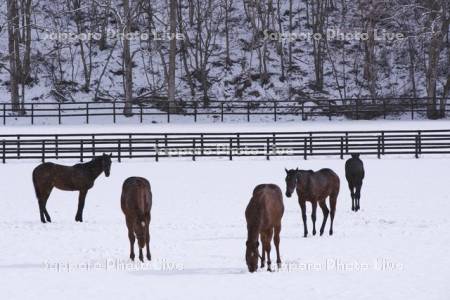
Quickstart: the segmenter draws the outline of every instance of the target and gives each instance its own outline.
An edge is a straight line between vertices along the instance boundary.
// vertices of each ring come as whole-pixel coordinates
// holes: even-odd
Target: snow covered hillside
[[[450,296],[448,281],[450,274],[450,239],[448,234],[450,203],[447,172],[450,167],[450,160],[441,158],[405,159],[364,159],[367,175],[362,189],[361,210],[357,213],[351,212],[351,202],[344,176],[344,161],[331,159],[313,160],[243,160],[229,161],[205,160],[196,162],[180,161],[113,163],[110,178],[101,176],[87,197],[83,223],[74,222],[78,194],[53,190],[47,206],[54,223],[41,225],[30,174],[37,163],[9,163],[1,166],[0,209],[2,216],[0,223],[0,290],[4,299],[29,299],[34,297],[49,299],[179,299],[183,298],[208,299],[374,299],[447,300]],[[298,167],[306,169],[333,168],[341,178],[341,191],[339,195],[333,235],[302,237],[301,214],[296,198],[284,199],[286,209],[281,234],[281,253],[284,268],[273,273],[262,271],[252,274],[247,271],[244,257],[246,234],[244,211],[255,185],[261,183],[276,183],[284,190],[284,168]],[[143,265],[139,263],[128,265],[129,246],[124,217],[120,209],[120,191],[123,180],[133,175],[149,178],[153,192],[151,231],[152,262]],[[308,204],[308,226],[311,227]],[[323,219],[319,211],[318,222]]]

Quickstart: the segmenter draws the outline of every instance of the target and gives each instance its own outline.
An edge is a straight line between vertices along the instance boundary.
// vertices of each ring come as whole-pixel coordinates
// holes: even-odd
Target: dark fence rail
[[[244,117],[249,123],[254,116],[265,116],[275,121],[284,116],[297,116],[305,120],[312,117],[326,117],[330,120],[334,117],[344,116],[353,119],[386,118],[391,115],[407,114],[411,119],[424,117],[430,107],[429,98],[385,98],[383,99],[340,99],[289,101],[212,101],[206,106],[201,102],[172,102],[156,100],[134,104],[132,110],[133,116],[139,122],[151,121],[157,117],[168,122],[175,116],[190,116],[195,121],[202,116],[213,117],[222,121],[231,116]],[[11,119],[28,119],[30,124],[34,124],[36,120],[44,118],[54,120],[58,125],[71,118],[81,118],[83,122],[87,124],[96,118],[101,118],[102,122],[118,122],[118,118],[122,116],[125,102],[118,101],[114,102],[91,102],[59,103],[29,102],[24,104],[22,113],[15,111],[10,103],[0,103],[0,116],[4,125],[8,124]],[[445,117],[450,109],[447,99],[434,99],[445,104],[441,107],[433,107]]]
[[[162,158],[179,157],[188,157],[195,160],[199,157],[219,157],[231,159],[246,156],[250,157],[259,156],[267,158],[279,156],[288,156],[306,158],[314,156],[334,156],[342,158],[349,153],[357,152],[366,155],[374,155],[379,158],[385,155],[411,155],[418,158],[422,155],[431,154],[450,154],[450,130],[402,130],[400,131],[344,131],[322,132],[270,132],[252,133],[248,132],[238,133],[170,133],[164,134],[144,133],[96,134],[44,134],[0,135],[0,158],[3,163],[13,160],[33,159],[42,161],[58,159],[77,159],[84,161],[102,153],[111,153],[119,160],[135,158],[150,158],[157,161]]]

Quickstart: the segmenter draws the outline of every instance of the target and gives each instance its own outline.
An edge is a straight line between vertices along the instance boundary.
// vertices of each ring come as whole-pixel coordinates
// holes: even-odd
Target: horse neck
[[[103,171],[103,168],[101,159],[98,159],[94,158],[91,162],[87,163],[87,168],[90,172],[91,177],[95,180]]]
[[[262,210],[257,207],[256,207],[254,211],[250,222],[247,224],[248,234],[247,240],[250,241],[254,242],[258,241],[259,234],[262,220],[263,220],[262,215]]]

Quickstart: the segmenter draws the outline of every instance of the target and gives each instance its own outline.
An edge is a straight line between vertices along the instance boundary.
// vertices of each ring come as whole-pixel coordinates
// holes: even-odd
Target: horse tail
[[[39,202],[42,196],[41,192],[39,188],[39,185],[37,181],[37,174],[36,169],[35,169],[32,174],[32,179],[35,191],[36,196]]]

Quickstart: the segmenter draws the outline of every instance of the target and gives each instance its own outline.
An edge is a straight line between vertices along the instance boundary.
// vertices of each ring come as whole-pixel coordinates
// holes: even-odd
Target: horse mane
[[[89,161],[88,162],[75,164],[73,167],[81,167],[92,166],[99,162],[99,161],[103,160],[103,157],[101,156],[97,156],[93,158]]]

